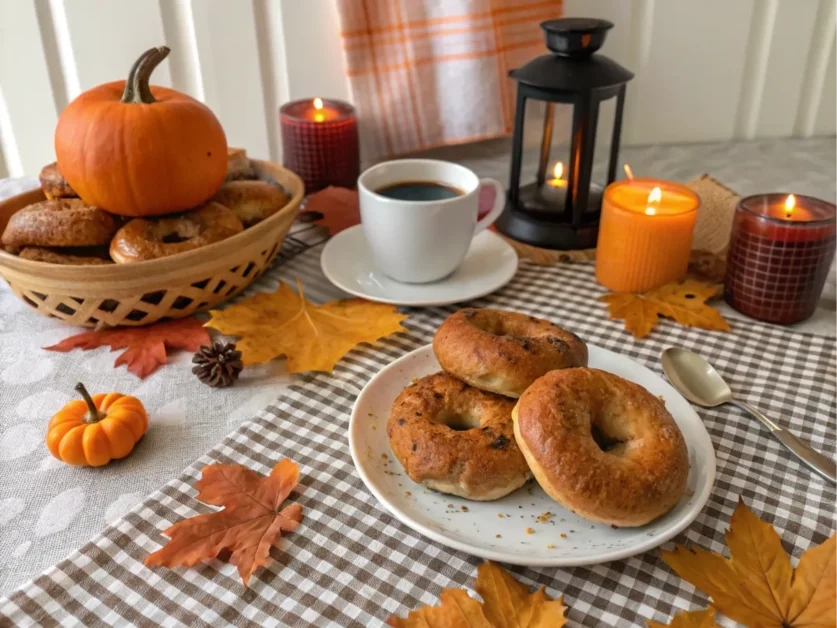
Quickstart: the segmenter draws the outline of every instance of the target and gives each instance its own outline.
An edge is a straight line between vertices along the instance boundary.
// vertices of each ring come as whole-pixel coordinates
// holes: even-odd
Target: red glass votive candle
[[[740,200],[736,208],[728,254],[724,293],[726,302],[739,312],[765,322],[787,324],[808,319],[815,311],[837,247],[837,229],[835,223],[835,205],[815,198],[775,193],[752,196]]]
[[[354,188],[359,174],[360,164],[357,122],[354,107],[342,101],[315,98],[287,103],[280,108],[280,118],[284,166],[299,175],[305,184],[306,192],[313,192],[331,185]]]

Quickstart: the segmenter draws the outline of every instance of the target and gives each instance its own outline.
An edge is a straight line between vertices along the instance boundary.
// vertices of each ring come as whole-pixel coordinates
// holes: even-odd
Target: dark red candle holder
[[[300,176],[308,193],[322,189],[331,185],[350,188],[355,188],[360,169],[359,144],[356,115],[353,105],[337,100],[323,99],[320,118],[315,117],[313,99],[289,102],[282,106],[279,113],[282,141],[284,166]]]
[[[789,195],[776,193],[751,196],[740,200],[736,208],[728,254],[724,293],[726,302],[736,310],[748,316],[765,322],[785,324],[800,322],[810,317],[816,309],[837,247],[837,229],[835,225],[835,205],[818,199],[797,195],[795,209],[785,215],[781,207]]]

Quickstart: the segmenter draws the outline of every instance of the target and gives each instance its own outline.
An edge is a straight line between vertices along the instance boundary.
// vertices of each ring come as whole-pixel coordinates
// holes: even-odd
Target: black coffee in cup
[[[462,196],[465,192],[449,185],[431,181],[405,181],[389,184],[376,190],[376,194],[395,200],[406,201],[439,201]]]

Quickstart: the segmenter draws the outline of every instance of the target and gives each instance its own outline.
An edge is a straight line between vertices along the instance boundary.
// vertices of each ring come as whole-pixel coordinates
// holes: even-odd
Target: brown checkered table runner
[[[339,363],[333,375],[310,374],[157,492],[66,559],[0,601],[0,625],[39,626],[155,625],[195,627],[229,625],[288,626],[379,626],[391,614],[434,603],[443,587],[471,587],[479,559],[431,542],[394,519],[366,490],[352,465],[346,432],[353,400],[367,381],[392,360],[429,342],[439,322],[458,307],[410,309],[409,332],[386,339],[378,347],[360,346]],[[664,323],[649,337],[636,342],[617,322],[607,320],[591,265],[522,266],[513,282],[497,293],[471,304],[509,308],[545,317],[571,328],[589,342],[624,354],[661,373],[658,357],[663,347],[677,345],[696,350],[711,360],[740,396],[786,424],[828,456],[835,456],[835,340],[734,318],[732,333],[707,332]],[[249,590],[243,587],[233,566],[214,560],[189,569],[145,568],[142,560],[165,542],[160,532],[179,520],[211,509],[195,500],[193,486],[204,464],[239,463],[265,474],[284,456],[301,464],[301,495],[292,498],[304,507],[304,523],[270,552],[273,560],[251,578]],[[740,494],[758,515],[777,527],[795,560],[809,545],[821,542],[833,532],[834,487],[823,483],[788,455],[755,421],[726,406],[711,410],[698,409],[716,448],[718,473],[709,501],[694,523],[674,540],[724,552],[723,534]],[[571,624],[589,626],[644,626],[646,618],[665,621],[677,610],[706,607],[707,597],[679,579],[653,551],[621,561],[579,568],[510,568],[522,582],[547,585],[549,595],[565,594]],[[300,277],[306,285],[306,295],[317,300],[334,295],[319,273],[320,246],[307,250],[291,241],[285,252],[288,261],[272,271],[271,279]]]

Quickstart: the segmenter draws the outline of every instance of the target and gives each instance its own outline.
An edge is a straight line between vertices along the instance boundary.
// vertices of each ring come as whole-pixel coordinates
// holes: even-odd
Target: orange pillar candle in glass
[[[644,292],[679,279],[686,273],[690,256],[693,231],[700,201],[697,195],[688,188],[679,184],[651,179],[627,179],[610,184],[606,189],[603,198],[596,256],[596,277],[601,284],[615,292]]]

